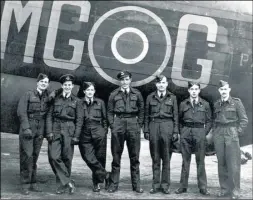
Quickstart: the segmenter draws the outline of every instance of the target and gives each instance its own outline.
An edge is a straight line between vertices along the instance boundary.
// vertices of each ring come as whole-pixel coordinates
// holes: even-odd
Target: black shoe
[[[246,151],[245,155],[248,159],[249,160],[253,159],[252,158],[251,154],[247,152]]]
[[[206,189],[201,189],[199,190],[202,195],[210,195],[210,192]]]
[[[185,188],[180,188],[176,190],[175,193],[177,194],[186,193],[187,191],[187,189]]]
[[[21,190],[21,194],[25,195],[29,195],[30,193],[28,189],[29,188],[22,188]]]
[[[72,180],[67,184],[69,189],[69,194],[73,194],[74,193],[76,189],[75,186],[75,182]]]
[[[31,191],[38,192],[42,192],[41,188],[37,186],[39,185],[36,184],[32,184],[30,188]]]
[[[170,194],[170,192],[169,188],[163,188],[161,189],[162,193],[166,194]]]
[[[135,188],[132,190],[138,193],[143,193],[144,191],[142,188],[138,187],[136,188]]]
[[[56,189],[56,194],[62,194],[66,192],[67,188],[66,184],[65,186],[62,185],[60,186]]]
[[[158,189],[153,188],[150,190],[150,194],[154,194],[158,192]]]
[[[93,192],[100,192],[100,185],[98,184],[94,184],[93,187]]]
[[[113,193],[117,191],[118,190],[118,186],[113,186],[115,185],[111,184],[108,189],[107,191],[110,193]]]

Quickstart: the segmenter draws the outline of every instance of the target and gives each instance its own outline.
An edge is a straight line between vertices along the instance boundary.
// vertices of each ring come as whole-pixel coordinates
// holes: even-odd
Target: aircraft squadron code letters
[[[51,10],[43,57],[45,64],[49,66],[49,67],[72,70],[76,70],[80,65],[85,42],[88,42],[88,50],[91,61],[94,67],[100,75],[108,81],[118,85],[118,81],[104,72],[96,60],[93,50],[93,39],[97,29],[104,20],[115,13],[116,13],[128,10],[134,10],[138,12],[144,13],[156,20],[163,30],[167,42],[164,60],[154,74],[147,78],[133,83],[133,86],[138,86],[143,85],[151,81],[164,70],[170,58],[172,49],[171,38],[170,34],[166,26],[159,16],[148,10],[137,6],[125,6],[116,8],[106,13],[98,19],[92,28],[88,41],[84,41],[73,39],[69,39],[69,45],[73,46],[72,58],[69,60],[57,58],[54,57],[54,53],[57,33],[59,27],[64,30],[78,30],[76,23],[70,25],[60,21],[61,10],[64,5],[71,5],[80,7],[80,15],[78,20],[85,23],[89,22],[89,19],[91,6],[89,1],[74,1],[70,2],[60,1],[54,1]],[[187,81],[196,81],[200,82],[202,87],[206,87],[209,83],[213,64],[213,60],[203,59],[197,59],[196,63],[202,67],[201,73],[200,77],[196,80],[182,76],[183,64],[187,41],[187,36],[189,27],[192,23],[208,27],[207,28],[207,34],[208,48],[214,48],[216,40],[218,28],[216,20],[210,17],[189,14],[185,14],[181,18],[179,23],[173,63],[172,69],[171,78],[175,85],[182,87],[187,87]],[[35,49],[42,12],[43,1],[29,1],[23,8],[21,1],[6,1],[5,4],[2,16],[1,25],[1,59],[4,59],[5,51],[10,28],[12,14],[14,13],[17,27],[19,32],[29,18],[31,17],[29,29],[27,34],[27,38],[23,62],[28,63],[33,63]],[[148,47],[148,41],[144,33],[139,30],[128,27],[121,30],[113,37],[111,48],[116,59],[123,63],[128,64],[139,62],[144,58],[147,53]],[[118,33],[121,31],[128,32],[132,32],[138,35],[142,38],[144,45],[142,53],[134,59],[124,59],[118,52],[116,47],[117,35],[122,35],[123,33]],[[242,52],[240,60],[240,66],[244,66],[249,60],[249,54]]]

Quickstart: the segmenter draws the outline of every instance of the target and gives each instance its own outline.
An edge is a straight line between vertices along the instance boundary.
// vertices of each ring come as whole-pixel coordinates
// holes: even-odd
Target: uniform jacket
[[[109,97],[108,104],[108,113],[107,113],[110,126],[113,124],[115,114],[136,114],[138,117],[138,122],[140,126],[141,127],[142,127],[144,119],[144,102],[143,98],[141,94],[137,89],[130,87],[130,91],[127,98],[123,92],[122,93],[121,88],[118,88],[111,93]]]
[[[194,109],[191,103],[190,97],[181,102],[179,109],[179,117],[180,127],[182,127],[184,122],[191,122],[205,124],[205,128],[206,134],[208,134],[211,128],[212,124],[212,114],[210,106],[208,102],[203,99],[199,97],[199,100],[196,106],[198,107]]]
[[[83,121],[83,109],[81,100],[76,97],[72,94],[66,99],[65,100],[62,94],[55,98],[51,106],[47,115],[46,126],[47,124],[47,134],[53,133],[53,123],[55,119],[62,120],[69,120],[74,122],[75,126],[74,136],[72,137],[76,137],[79,138]]]
[[[82,101],[84,113],[84,123],[89,121],[90,120],[100,121],[103,127],[106,129],[108,128],[107,117],[106,113],[106,109],[104,101],[98,98],[93,98],[93,103],[88,108],[85,98],[83,98]]]
[[[39,92],[35,89],[30,91],[29,91],[24,94],[19,101],[17,110],[17,114],[19,118],[21,125],[21,130],[23,131],[27,129],[31,129],[29,121],[30,117],[31,118],[41,119],[46,117],[46,113],[48,112],[50,104],[49,92],[46,90],[43,92],[41,97],[40,98]]]
[[[247,126],[248,122],[248,117],[247,117],[245,109],[240,99],[239,98],[229,97],[228,101],[224,103],[222,103],[221,99],[217,100],[214,105],[214,119],[215,125],[218,123],[224,124],[231,123],[237,123],[237,126],[239,134],[243,134],[242,133]]]
[[[157,91],[153,92],[147,97],[145,109],[145,121],[144,132],[149,132],[148,129],[149,123],[152,118],[171,118],[173,121],[174,129],[173,133],[178,133],[178,108],[176,96],[172,93],[167,90],[166,94],[162,100],[161,100],[157,94]]]

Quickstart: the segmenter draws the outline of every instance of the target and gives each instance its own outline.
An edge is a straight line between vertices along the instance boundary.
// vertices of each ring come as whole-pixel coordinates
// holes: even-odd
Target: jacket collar
[[[197,105],[203,105],[203,99],[200,97],[198,97],[198,100]],[[187,104],[191,104],[191,99],[189,96],[186,100]]]
[[[129,93],[135,93],[136,94],[137,93],[135,89],[130,86],[129,91]],[[118,92],[116,93],[123,92],[120,86],[119,89],[118,87],[116,91]]]

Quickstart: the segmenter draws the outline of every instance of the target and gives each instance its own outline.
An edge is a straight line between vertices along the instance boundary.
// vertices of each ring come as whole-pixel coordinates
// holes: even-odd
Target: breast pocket
[[[206,113],[206,109],[202,106],[203,107],[199,107],[197,110],[197,114],[196,112],[197,115],[197,118],[202,121],[204,122],[205,120]]]
[[[72,103],[68,105],[67,112],[68,116],[74,117],[75,115],[76,108],[76,104],[74,103]]]
[[[54,110],[53,111],[55,115],[57,115],[61,114],[62,108],[62,104],[61,104],[57,102],[54,104]]]
[[[219,119],[221,110],[220,108],[215,108],[214,113],[214,115],[215,119]]]
[[[167,101],[165,101],[164,105],[165,103],[165,107],[164,111],[167,113],[172,114],[173,110],[173,104],[171,100]]]
[[[50,104],[49,106],[49,101],[47,97],[46,100],[45,98],[42,104],[42,111],[46,112],[47,111],[48,111]]]
[[[137,106],[137,96],[130,96],[130,105],[133,110],[137,110],[138,109]]]
[[[102,116],[101,110],[101,106],[97,105],[95,107],[94,105],[93,116],[93,117],[97,118],[101,118]]]
[[[153,113],[157,113],[158,111],[158,102],[154,101],[151,101],[150,104],[150,112]]]
[[[237,117],[236,108],[232,107],[229,107],[225,109],[225,115],[226,119],[233,120],[237,120]]]
[[[40,106],[40,100],[36,98],[33,98],[29,100],[28,111],[31,112],[36,111],[40,111],[41,107],[40,108],[41,104]]]
[[[120,112],[124,111],[124,101],[122,97],[121,96],[117,96],[114,98],[115,104],[114,111],[115,111],[118,112],[116,111]]]
[[[192,113],[190,108],[192,107],[188,106],[184,106],[182,110],[182,116],[184,120],[191,119],[192,119]]]

